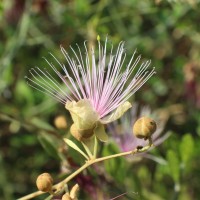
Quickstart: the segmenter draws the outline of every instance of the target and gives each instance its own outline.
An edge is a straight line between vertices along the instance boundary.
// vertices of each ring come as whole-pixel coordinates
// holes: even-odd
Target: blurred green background
[[[63,106],[50,98],[28,86],[24,78],[28,73],[29,69],[34,66],[47,67],[42,57],[49,57],[48,52],[52,53],[64,62],[58,46],[62,45],[67,51],[70,45],[74,46],[77,42],[82,49],[83,43],[86,39],[89,45],[95,44],[97,35],[100,35],[102,40],[108,35],[115,47],[121,40],[126,41],[127,57],[130,58],[135,49],[145,57],[152,60],[152,66],[156,67],[157,74],[148,81],[136,94],[134,98],[142,105],[149,105],[153,111],[158,111],[160,116],[166,123],[163,133],[171,131],[171,136],[162,144],[150,152],[160,162],[156,162],[150,159],[143,158],[138,161],[130,162],[124,158],[116,159],[96,165],[78,176],[75,180],[69,183],[70,188],[77,181],[81,187],[80,199],[110,199],[122,193],[126,193],[121,199],[162,200],[179,200],[200,199],[200,114],[199,110],[200,106],[200,22],[199,1],[195,0],[60,0],[5,0],[0,2],[0,127],[0,199],[13,200],[37,190],[35,180],[40,173],[47,172],[51,173],[56,183],[83,163],[78,154],[71,150],[62,142],[62,137],[67,135],[68,129],[61,129],[54,124],[57,116],[64,115],[69,124],[71,119]],[[101,148],[101,154],[105,155],[118,152],[116,145],[111,142]],[[44,199],[43,195],[35,199]]]

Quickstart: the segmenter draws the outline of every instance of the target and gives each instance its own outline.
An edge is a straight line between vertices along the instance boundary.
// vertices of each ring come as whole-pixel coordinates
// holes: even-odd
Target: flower
[[[146,106],[143,107],[139,110],[139,108],[138,104],[134,104],[136,105],[131,109],[119,120],[112,123],[108,125],[108,129],[109,131],[112,135],[114,140],[118,145],[122,152],[123,150],[124,152],[133,150],[139,146],[143,146],[147,145],[148,141],[143,140],[145,139],[140,139],[136,137],[133,133],[133,128],[132,130],[133,125],[137,119],[143,116],[153,116],[153,118],[156,118],[156,114],[155,112],[151,112],[150,108]],[[169,134],[164,134],[161,138],[160,136],[164,128],[165,124],[165,122],[158,119],[157,120],[157,126],[158,126],[155,132],[152,136],[152,139],[155,146],[160,144],[169,137]],[[137,114],[138,112],[140,110],[139,114]]]
[[[111,44],[110,55],[107,54],[107,48],[108,40],[106,39],[104,46],[101,45],[99,37],[98,38],[98,63],[96,57],[94,47],[92,47],[90,52],[86,46],[86,42],[84,43],[85,51],[85,59],[78,45],[77,46],[77,52],[70,46],[73,56],[71,57],[61,45],[61,51],[67,62],[67,66],[57,60],[58,59],[50,53],[57,65],[61,68],[62,72],[60,72],[54,64],[45,59],[48,64],[57,76],[52,75],[49,71],[40,69],[39,67],[33,68],[29,71],[33,78],[26,77],[29,85],[44,93],[49,95],[66,106],[65,107],[70,113],[74,122],[73,131],[75,127],[80,137],[84,139],[84,133],[88,130],[97,136],[102,141],[107,141],[107,136],[105,132],[104,125],[120,118],[132,105],[127,100],[155,73],[155,69],[153,67],[149,72],[147,69],[151,63],[150,60],[141,63],[138,70],[135,74],[133,72],[138,65],[141,58],[140,55],[136,57],[136,50],[133,54],[130,60],[123,71],[126,55],[124,47],[124,42],[120,42],[114,56],[113,52],[113,48]],[[61,81],[65,85],[65,89],[59,81]]]

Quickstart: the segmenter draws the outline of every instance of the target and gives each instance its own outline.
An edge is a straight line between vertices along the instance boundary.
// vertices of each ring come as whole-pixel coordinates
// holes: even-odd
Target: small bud
[[[77,129],[75,125],[76,124],[72,124],[71,128],[70,129],[71,134],[77,139],[77,140],[82,141],[85,139],[88,139],[89,138],[94,134],[93,129],[85,130]]]
[[[139,119],[138,119],[133,126],[133,132],[136,137],[142,139],[149,139],[156,130],[157,126],[155,121],[152,119],[148,117],[143,117]]]
[[[40,175],[37,177],[36,183],[38,190],[45,192],[51,192],[52,190],[53,180],[50,174],[48,173],[44,173]]]
[[[72,199],[69,194],[70,193],[66,193],[62,196],[62,200],[72,200]]]
[[[79,190],[80,189],[78,184],[75,184],[71,190],[70,192],[70,196],[73,200],[77,199],[77,197]]]
[[[65,116],[64,115],[61,115],[57,116],[54,120],[54,125],[57,127],[55,128],[62,129],[66,129],[67,127],[67,121]]]

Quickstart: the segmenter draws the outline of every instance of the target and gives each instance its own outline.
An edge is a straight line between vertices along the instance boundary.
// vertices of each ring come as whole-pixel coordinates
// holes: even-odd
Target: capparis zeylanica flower
[[[57,66],[45,59],[48,64],[52,69],[53,74],[48,70],[37,67],[30,70],[31,78],[26,77],[30,85],[40,91],[49,95],[66,106],[65,107],[70,113],[74,123],[72,129],[79,137],[79,141],[95,135],[102,141],[107,141],[107,135],[105,132],[104,125],[118,119],[131,107],[131,103],[127,101],[155,72],[154,68],[148,71],[151,62],[148,60],[139,64],[141,56],[136,56],[136,50],[133,54],[129,62],[125,61],[126,55],[124,47],[124,42],[120,42],[115,53],[114,54],[112,44],[109,55],[107,52],[107,48],[108,42],[107,37],[103,47],[98,36],[98,52],[93,47],[89,50],[86,45],[85,41],[84,46],[85,50],[84,55],[78,45],[76,49],[70,47],[71,51],[73,55],[71,57],[61,45],[61,52],[66,60],[66,64],[61,63],[56,57],[51,54]],[[60,80],[64,83],[65,87],[59,82]],[[134,73],[134,72],[137,67],[139,69]]]

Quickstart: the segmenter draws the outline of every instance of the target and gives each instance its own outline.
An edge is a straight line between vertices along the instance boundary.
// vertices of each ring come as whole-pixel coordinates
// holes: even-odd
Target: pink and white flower
[[[124,42],[119,43],[116,53],[113,53],[113,49],[112,44],[109,55],[107,52],[107,47],[108,43],[107,37],[103,47],[101,44],[99,39],[98,42],[98,51],[96,52],[94,48],[89,50],[84,42],[85,51],[83,55],[78,45],[76,51],[74,48],[70,47],[73,57],[70,56],[62,46],[61,51],[66,60],[66,65],[60,62],[56,57],[51,54],[57,66],[45,59],[48,64],[51,68],[54,75],[49,71],[37,67],[30,70],[32,78],[26,77],[28,81],[28,84],[40,91],[49,95],[61,103],[64,104],[66,109],[69,110],[75,125],[78,130],[93,130],[95,134],[100,140],[105,141],[107,140],[107,136],[105,133],[103,124],[109,123],[121,117],[131,106],[128,100],[155,72],[154,68],[148,71],[151,62],[148,60],[139,64],[141,56],[136,56],[136,50],[129,61],[125,66],[126,59],[126,55],[124,47]],[[138,68],[135,74],[136,67]]]

